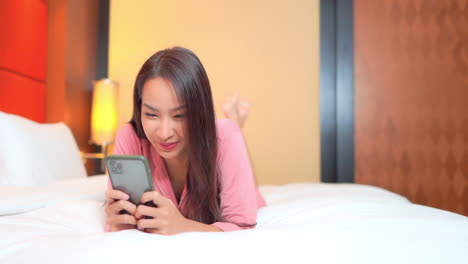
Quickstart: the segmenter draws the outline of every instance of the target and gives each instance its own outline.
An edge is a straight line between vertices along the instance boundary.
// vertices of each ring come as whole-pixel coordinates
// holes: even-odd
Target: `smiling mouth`
[[[172,143],[157,143],[165,150],[170,151],[170,150],[174,149],[179,142],[174,142]]]

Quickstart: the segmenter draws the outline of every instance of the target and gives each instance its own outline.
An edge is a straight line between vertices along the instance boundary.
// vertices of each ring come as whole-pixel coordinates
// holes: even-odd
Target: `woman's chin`
[[[161,157],[162,158],[166,160],[171,160],[176,158],[178,156],[174,153],[163,152],[159,152],[159,154]]]
[[[158,150],[160,157],[166,160],[175,160],[180,158],[181,156],[181,151],[176,149],[169,151]]]

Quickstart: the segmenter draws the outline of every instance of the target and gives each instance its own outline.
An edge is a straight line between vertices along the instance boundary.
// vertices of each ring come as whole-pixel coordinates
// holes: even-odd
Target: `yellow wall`
[[[239,90],[242,98],[248,99],[252,104],[252,111],[243,130],[252,157],[258,184],[280,184],[307,181],[320,181],[319,121],[319,0],[299,0],[247,0],[225,1],[208,0],[146,1],[111,0],[109,62],[109,78],[120,82],[120,109],[119,120],[122,124],[131,118],[133,85],[137,73],[143,62],[156,51],[176,45],[189,48],[198,55],[205,67],[211,82],[218,117],[223,117],[221,106],[227,96]]]

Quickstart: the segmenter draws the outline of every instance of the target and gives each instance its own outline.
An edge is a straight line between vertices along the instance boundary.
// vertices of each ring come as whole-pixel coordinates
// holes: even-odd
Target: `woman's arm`
[[[252,228],[256,226],[257,213],[258,207],[264,205],[263,199],[259,193],[255,182],[252,167],[250,161],[249,156],[242,132],[235,122],[227,119],[218,120],[218,135],[220,139],[218,166],[220,173],[219,177],[220,193],[220,207],[224,221],[211,224],[224,231],[232,231]]]
[[[223,230],[213,225],[209,225],[205,224],[195,221],[188,219],[188,221],[186,229],[187,231],[185,232],[222,232]]]
[[[139,205],[134,213],[137,220],[136,224],[139,229],[149,233],[152,233],[164,235],[172,235],[187,232],[218,232],[223,231],[215,226],[205,224],[185,218],[171,200],[165,197],[157,191],[145,192],[140,200],[144,204],[151,201],[158,206],[154,207],[145,205]]]

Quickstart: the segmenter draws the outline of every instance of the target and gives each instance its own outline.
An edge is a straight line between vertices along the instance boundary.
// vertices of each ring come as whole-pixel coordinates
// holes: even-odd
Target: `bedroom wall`
[[[100,73],[99,64],[100,59],[99,48],[99,11],[104,1],[84,0],[48,0],[48,47],[46,110],[46,122],[63,122],[69,126],[81,151],[87,153],[93,153],[99,151],[98,147],[90,142],[91,105],[93,81],[103,77]],[[88,175],[92,175],[102,173],[100,167],[99,160],[87,159],[86,166]]]
[[[136,2],[121,0],[111,0],[109,52],[109,76],[120,83],[120,112],[119,119],[121,123],[127,122],[131,117],[133,85],[137,73],[144,61],[156,51],[172,46],[179,45],[190,48],[199,56],[207,71],[213,91],[217,116],[222,118],[221,106],[227,96],[237,91],[253,104],[251,114],[243,130],[252,159],[258,182],[262,184],[282,184],[291,182],[320,181],[319,110],[319,0],[273,1],[262,0],[218,1],[207,0],[193,1],[155,1],[149,0]]]
[[[39,0],[23,1],[7,0],[2,2],[0,10],[0,34],[1,38],[0,45],[0,111],[11,113],[23,116],[38,122],[45,122],[46,73],[47,53],[47,4],[43,1]]]
[[[48,4],[50,9],[48,22],[49,32],[48,38],[49,60],[47,67],[47,122],[65,122],[72,130],[80,150],[89,152],[91,103],[93,85],[92,81],[96,79],[97,22],[98,2],[91,0],[49,0]]]
[[[411,0],[389,1],[355,0],[355,97],[356,183],[376,185],[404,195],[414,202],[468,215],[468,107],[467,103],[468,67],[468,35],[466,10],[468,10],[468,1],[421,1]]]

